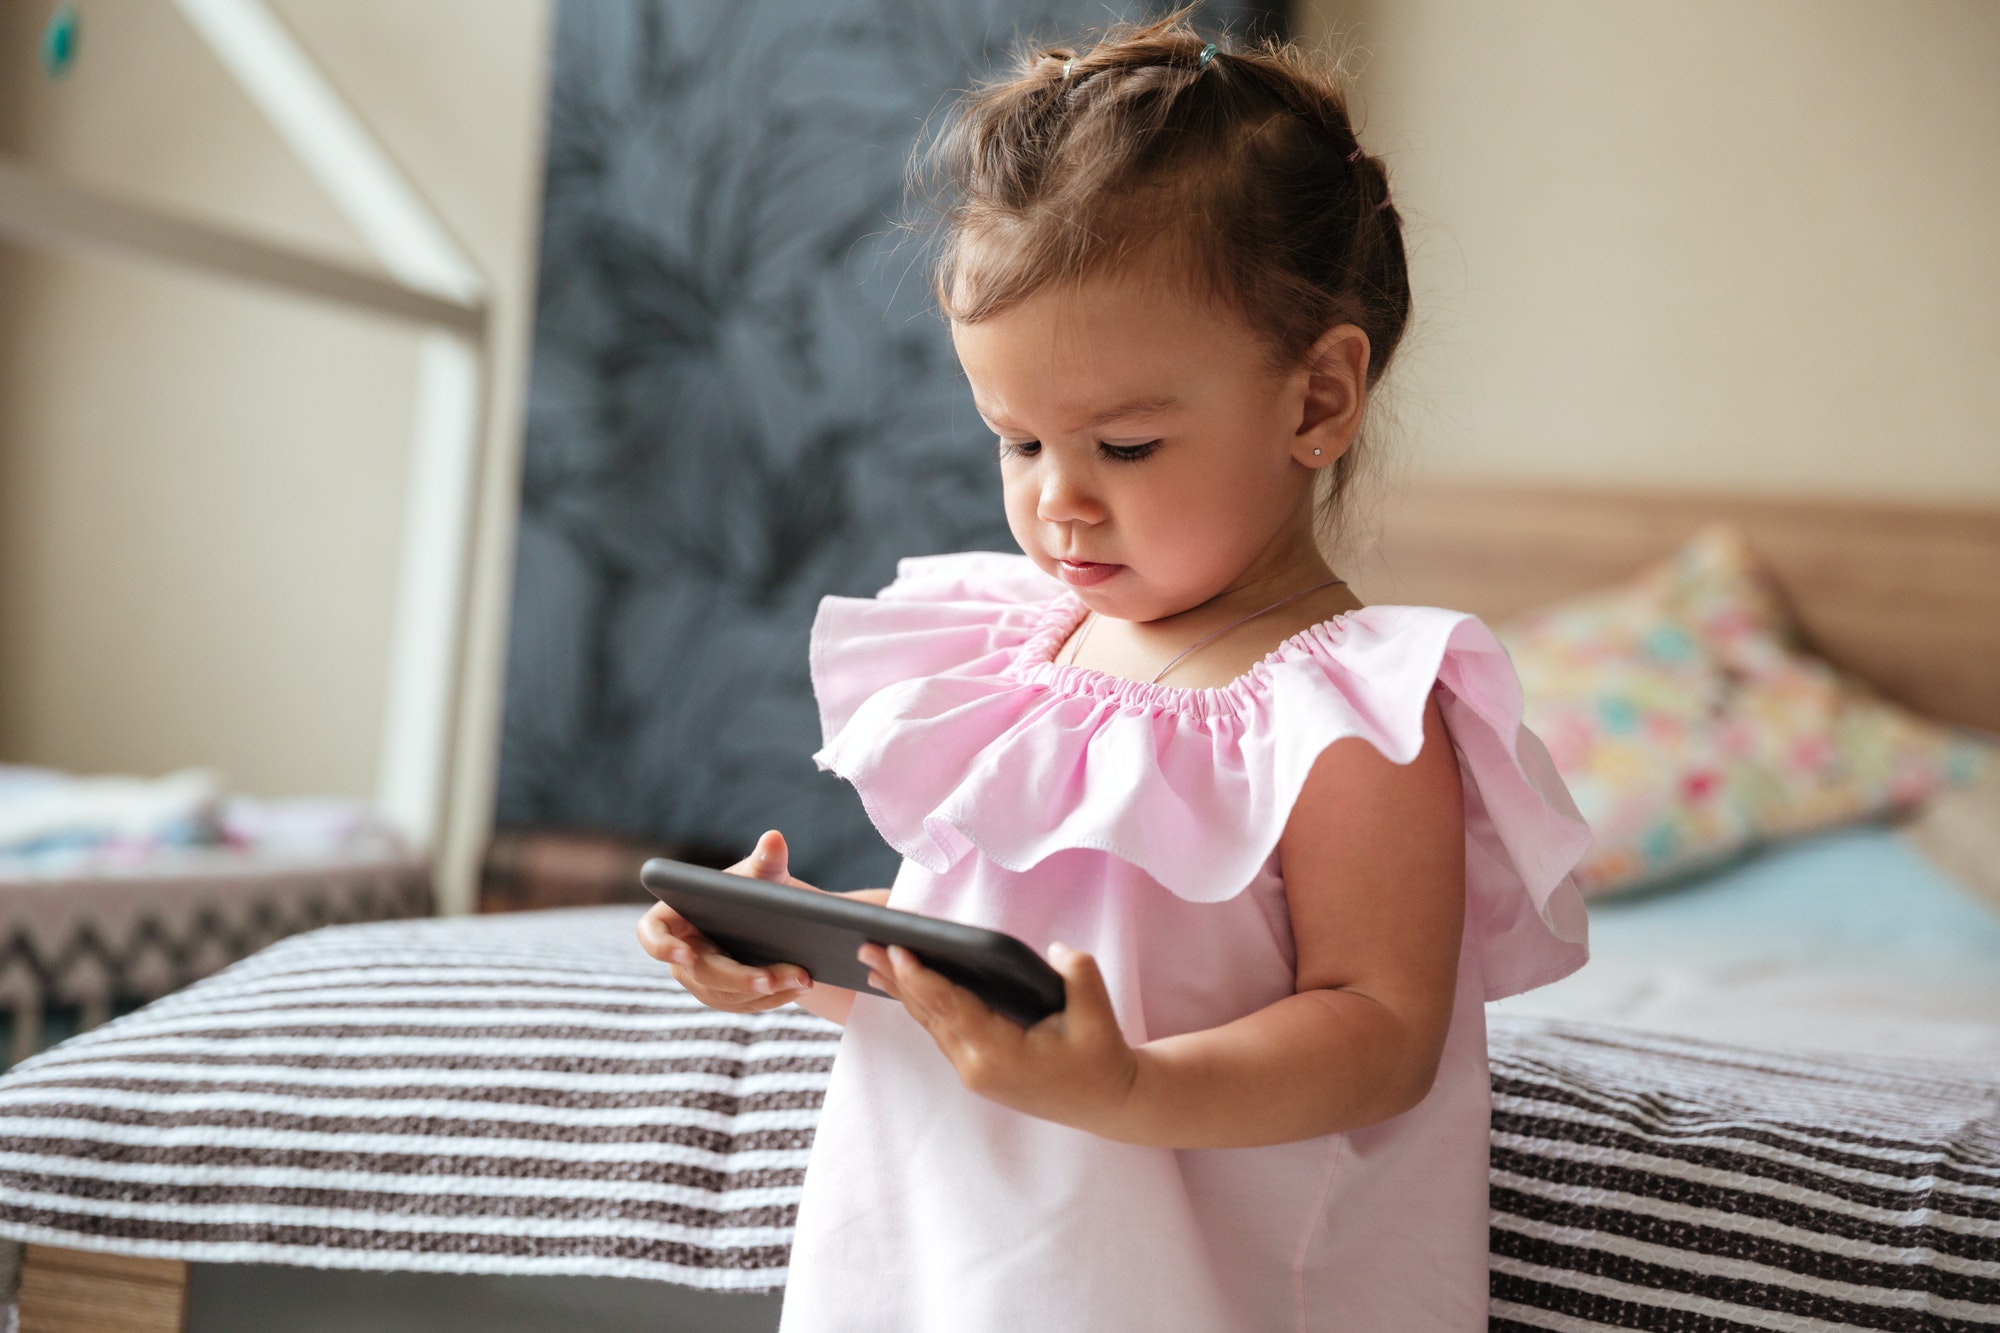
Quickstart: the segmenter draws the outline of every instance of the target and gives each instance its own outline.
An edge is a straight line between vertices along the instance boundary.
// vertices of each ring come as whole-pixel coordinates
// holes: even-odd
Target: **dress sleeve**
[[[1566,976],[1587,962],[1587,910],[1572,873],[1590,847],[1591,834],[1540,739],[1523,724],[1521,688],[1504,650],[1485,625],[1468,617],[1453,628],[1438,673],[1443,716],[1458,754],[1466,793],[1468,933],[1478,946],[1489,1001],[1522,992]]]

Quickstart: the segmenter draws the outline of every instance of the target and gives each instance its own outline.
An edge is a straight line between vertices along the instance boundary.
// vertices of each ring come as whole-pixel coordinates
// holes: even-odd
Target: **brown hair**
[[[1163,242],[1203,296],[1235,310],[1266,343],[1274,369],[1296,369],[1325,330],[1349,322],[1369,335],[1371,387],[1387,369],[1408,322],[1411,301],[1403,241],[1383,164],[1360,149],[1349,120],[1343,78],[1292,46],[1270,42],[1241,52],[1208,42],[1189,23],[1190,6],[1152,23],[1109,27],[1090,48],[1040,47],[1023,50],[1012,72],[968,90],[913,165],[911,185],[928,206],[935,244],[931,278],[938,305],[951,320],[970,323],[998,313],[1054,284],[1081,282]],[[1358,462],[1359,440],[1344,457],[1322,472],[1318,508],[1326,536]],[[969,260],[967,241],[978,242],[976,264]]]

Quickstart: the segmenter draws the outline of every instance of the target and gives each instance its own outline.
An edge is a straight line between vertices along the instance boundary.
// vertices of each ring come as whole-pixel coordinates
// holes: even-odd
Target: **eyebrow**
[[[1163,412],[1181,405],[1180,399],[1170,396],[1156,396],[1130,400],[1094,413],[1082,423],[1084,428],[1089,429],[1111,422]],[[990,423],[1001,424],[993,414],[975,402],[975,407],[981,417]]]

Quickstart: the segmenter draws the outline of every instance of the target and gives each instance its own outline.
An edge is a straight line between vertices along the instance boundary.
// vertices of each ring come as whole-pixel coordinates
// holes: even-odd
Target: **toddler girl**
[[[1001,930],[1046,950],[1067,984],[1067,1009],[1025,1030],[898,950],[861,951],[888,999],[813,985],[798,968],[740,966],[663,906],[646,917],[640,938],[705,1003],[742,1012],[795,1001],[845,1025],[806,1181],[785,1302],[785,1330],[911,1331],[1342,1329],[1396,1333],[1486,1326],[1488,1085],[1482,1003],[1562,977],[1585,961],[1583,904],[1567,878],[1588,836],[1539,742],[1520,725],[1520,692],[1502,648],[1477,620],[1444,609],[1362,605],[1326,564],[1320,545],[1352,471],[1370,392],[1392,359],[1409,311],[1403,243],[1382,167],[1356,144],[1338,84],[1292,50],[1219,51],[1178,17],[1029,57],[1014,76],[968,95],[933,151],[943,224],[935,286],[979,412],[997,438],[1006,514],[1024,555],[974,553],[908,559],[876,599],[826,598],[811,635],[811,667],[826,736],[817,762],[854,784],[879,832],[905,856],[887,904]],[[775,830],[737,870],[794,885]]]

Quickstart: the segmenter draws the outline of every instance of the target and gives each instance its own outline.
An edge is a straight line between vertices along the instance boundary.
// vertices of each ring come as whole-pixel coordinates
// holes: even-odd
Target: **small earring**
[[[1321,456],[1323,449],[1315,447],[1312,452],[1315,457]]]

